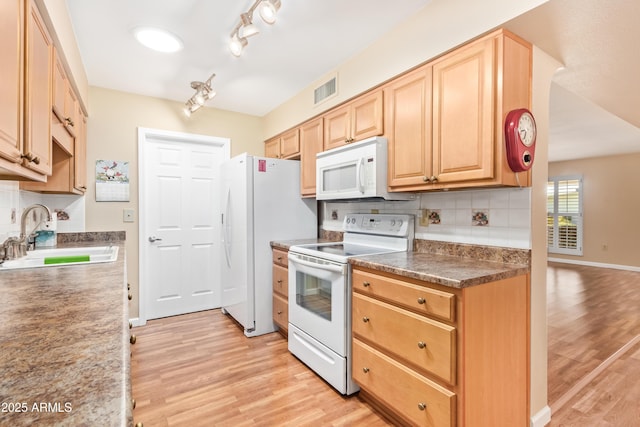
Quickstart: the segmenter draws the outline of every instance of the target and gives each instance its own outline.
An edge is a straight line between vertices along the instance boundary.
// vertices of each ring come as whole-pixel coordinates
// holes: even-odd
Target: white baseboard
[[[548,258],[548,261],[553,262],[572,264],[603,268],[607,268],[614,269],[631,271],[640,272],[640,267],[636,266],[632,266],[613,264],[594,262],[577,260],[561,258]]]
[[[530,423],[530,427],[543,427],[547,425],[551,420],[551,408],[547,405],[538,412],[533,416],[531,418]]]

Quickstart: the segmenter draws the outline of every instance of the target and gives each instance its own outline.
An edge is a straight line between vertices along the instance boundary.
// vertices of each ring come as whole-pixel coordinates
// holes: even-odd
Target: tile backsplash
[[[414,214],[416,218],[415,235],[417,239],[528,249],[531,247],[531,215],[530,188],[500,188],[491,189],[420,193],[418,199],[411,201],[391,202],[387,201],[341,202],[322,202],[320,208],[320,222],[323,229],[337,231],[342,229],[342,220],[346,214],[358,212],[399,213]],[[423,215],[427,217],[425,221],[420,222]]]
[[[51,211],[57,215],[57,232],[83,232],[85,228],[85,196],[54,194],[44,194],[19,190],[19,181],[0,181],[0,243],[10,236],[19,235],[20,231],[20,218],[25,207],[35,203],[39,203],[49,207]]]

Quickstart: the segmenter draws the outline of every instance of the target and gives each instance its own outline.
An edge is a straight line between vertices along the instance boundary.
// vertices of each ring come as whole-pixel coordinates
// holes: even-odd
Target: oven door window
[[[332,315],[331,297],[332,289],[331,282],[299,271],[296,271],[296,304],[300,307],[304,308],[322,318],[331,321]]]

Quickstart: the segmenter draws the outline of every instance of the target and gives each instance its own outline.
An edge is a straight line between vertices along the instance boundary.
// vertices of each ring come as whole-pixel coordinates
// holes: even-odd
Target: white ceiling
[[[317,1],[283,0],[277,22],[272,26],[265,25],[256,14],[255,21],[262,33],[251,38],[242,56],[237,58],[228,53],[227,42],[240,14],[251,6],[251,0],[116,0],[102,1],[66,0],[90,85],[184,102],[194,94],[189,82],[206,79],[216,72],[213,87],[219,93],[207,106],[259,116],[264,115],[363,49],[426,5],[432,0],[377,1],[374,8],[370,0],[327,0]],[[504,25],[562,62],[566,68],[557,74],[551,93],[549,159],[553,161],[640,151],[640,78],[640,56],[637,44],[640,39],[640,0],[552,0]],[[173,55],[157,53],[144,48],[134,40],[131,31],[135,26],[155,26],[171,31],[183,40],[186,49]]]

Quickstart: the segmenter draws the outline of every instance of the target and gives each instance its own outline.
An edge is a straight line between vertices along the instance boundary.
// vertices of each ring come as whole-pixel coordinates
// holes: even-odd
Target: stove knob
[[[398,220],[398,225],[399,229],[401,226],[402,228],[403,220]]]
[[[391,220],[390,223],[391,226],[393,227],[395,224],[395,220]]]

